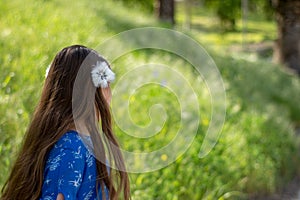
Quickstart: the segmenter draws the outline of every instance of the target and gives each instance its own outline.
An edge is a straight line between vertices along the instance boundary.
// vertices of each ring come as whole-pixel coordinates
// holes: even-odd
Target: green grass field
[[[190,148],[172,164],[155,172],[130,174],[133,199],[246,199],[251,194],[268,194],[276,191],[299,173],[299,140],[294,134],[294,127],[300,124],[300,108],[298,104],[300,83],[299,78],[286,72],[282,67],[271,63],[269,58],[263,58],[241,51],[229,51],[233,45],[241,45],[241,22],[238,22],[238,31],[222,33],[212,15],[200,9],[194,12],[192,30],[183,29],[181,23],[185,18],[180,8],[177,17],[179,23],[174,29],[183,32],[195,39],[206,48],[218,66],[225,84],[227,105],[226,112],[226,121],[217,144],[207,157],[200,159],[198,154],[210,121],[210,95],[203,81],[192,69],[190,65],[172,54],[161,51],[141,50],[124,55],[112,63],[118,79],[134,64],[140,64],[156,61],[172,67],[182,73],[192,84],[198,88],[201,116],[198,132]],[[0,186],[3,185],[39,97],[44,78],[45,70],[55,55],[62,47],[79,43],[93,48],[117,33],[133,28],[150,26],[169,27],[154,20],[154,16],[125,6],[117,1],[107,1],[31,0],[25,2],[16,0],[0,2],[0,112]],[[129,108],[132,120],[140,126],[148,124],[150,119],[147,113],[152,105],[159,103],[163,106],[168,117],[165,125],[154,138],[146,139],[139,139],[128,136],[118,126],[113,127],[124,150],[137,152],[153,150],[169,143],[179,127],[180,115],[179,104],[172,92],[163,87],[147,85],[138,89],[135,94],[115,98],[126,98],[129,102]],[[276,38],[276,28],[274,23],[252,17],[248,21],[249,30],[246,43],[250,43],[270,41]],[[166,155],[162,155],[152,162],[167,162],[170,158]],[[126,116],[121,108],[116,114],[121,117]]]

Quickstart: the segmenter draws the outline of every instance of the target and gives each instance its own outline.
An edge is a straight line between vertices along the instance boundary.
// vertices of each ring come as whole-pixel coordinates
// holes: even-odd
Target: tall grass
[[[227,116],[221,136],[213,151],[206,158],[200,159],[198,155],[210,118],[210,98],[209,93],[202,79],[196,75],[188,63],[183,62],[172,54],[161,52],[150,54],[146,51],[137,51],[124,56],[114,62],[115,70],[120,78],[133,63],[137,64],[158,61],[172,67],[182,73],[198,89],[201,114],[201,120],[197,136],[188,151],[168,167],[154,172],[135,174],[130,174],[133,199],[245,199],[249,193],[272,193],[295,175],[299,167],[298,142],[293,132],[293,126],[300,121],[300,109],[297,105],[300,95],[299,91],[300,83],[298,78],[283,71],[280,67],[259,59],[253,62],[221,53],[224,49],[210,51],[219,68],[225,83],[227,95]],[[123,6],[116,1],[77,1],[59,0],[37,1],[30,0],[25,3],[17,0],[7,1],[0,1],[0,53],[0,156],[0,187],[4,183],[29,121],[40,94],[46,68],[54,56],[62,47],[72,44],[79,43],[94,47],[107,38],[121,31],[136,27],[147,26],[162,26],[150,16]],[[148,109],[158,101],[163,105],[168,116],[168,121],[161,131],[151,139],[136,139],[127,135],[116,126],[115,130],[124,149],[132,151],[149,151],[167,144],[174,136],[179,125],[180,116],[176,97],[165,88],[157,85],[152,87],[146,86],[141,88],[132,96],[128,95],[132,120],[137,124],[142,125],[149,123]],[[187,32],[201,41],[200,32]],[[167,162],[168,156],[157,157],[159,162]],[[117,115],[127,117],[121,109]]]

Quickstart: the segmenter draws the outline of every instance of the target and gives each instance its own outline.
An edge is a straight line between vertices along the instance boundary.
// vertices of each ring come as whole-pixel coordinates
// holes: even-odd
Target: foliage
[[[257,193],[261,194],[273,192],[293,176],[299,166],[298,142],[293,132],[293,124],[300,121],[300,109],[298,105],[300,81],[297,77],[288,74],[266,60],[257,59],[253,61],[242,59],[243,54],[233,57],[231,53],[226,55],[224,46],[210,51],[219,68],[225,83],[227,95],[227,119],[218,142],[211,153],[202,160],[197,156],[210,121],[210,96],[203,80],[196,75],[189,64],[174,55],[165,52],[137,51],[124,56],[112,63],[119,78],[132,66],[154,61],[168,65],[179,71],[198,89],[201,115],[201,123],[196,137],[190,148],[170,166],[154,172],[130,175],[133,199],[245,199],[249,193]],[[82,43],[88,46],[94,47],[107,38],[121,31],[147,25],[160,26],[146,15],[128,8],[115,1],[102,1],[102,2],[58,0],[44,1],[29,0],[25,8],[21,0],[0,1],[0,24],[2,28],[0,32],[0,72],[0,168],[2,172],[0,176],[0,187],[4,183],[13,160],[40,94],[46,68],[57,51],[65,46],[76,43]],[[158,102],[163,105],[168,116],[168,121],[162,130],[152,139],[136,139],[127,135],[116,126],[115,129],[124,149],[132,151],[149,151],[167,144],[177,131],[179,117],[178,102],[173,93],[160,86],[144,86],[129,97],[131,117],[136,124],[143,125],[149,123],[148,109]],[[187,32],[202,42],[207,42],[201,36],[202,32]],[[166,155],[156,158],[160,162],[165,162],[170,158]],[[273,31],[270,25],[256,23],[265,29]],[[225,45],[230,38],[223,35]],[[210,35],[213,42],[218,37]],[[118,114],[122,116],[121,109]]]
[[[118,0],[121,1],[125,4],[123,5],[125,5],[132,8],[133,7],[139,9],[145,10],[149,12],[153,12],[154,10],[155,0]]]
[[[227,92],[227,119],[217,145],[207,157],[199,159],[198,154],[209,123],[209,93],[201,80],[192,79],[200,92],[199,101],[203,103],[201,107],[202,120],[198,134],[189,150],[174,163],[167,167],[155,172],[131,175],[134,199],[148,198],[153,199],[246,199],[248,194],[261,194],[272,193],[293,177],[299,165],[299,157],[291,121],[300,121],[300,111],[295,102],[299,95],[296,91],[300,84],[296,77],[291,77],[267,62],[261,61],[255,63],[224,57],[214,56],[224,78]],[[131,151],[147,150],[166,145],[170,139],[166,132],[174,136],[178,128],[174,122],[178,116],[176,102],[171,95],[162,88],[153,88],[151,92],[146,88],[141,89],[144,93],[137,92],[132,98],[136,100],[130,102],[133,107],[131,114],[133,120],[149,121],[146,110],[155,104],[154,98],[159,98],[160,102],[167,111],[170,122],[152,140],[140,140],[130,137],[118,132],[120,138],[125,149]],[[167,54],[160,54],[161,64],[166,60],[172,63],[172,67],[181,70],[186,77],[192,76],[191,72],[182,69],[182,64],[173,57]],[[137,60],[142,59],[157,60],[156,56],[143,55],[141,51],[138,57],[129,56],[118,61],[116,65],[129,65],[133,59]],[[168,157],[157,157],[164,163]],[[151,94],[151,98],[146,98],[147,96],[141,94]],[[278,91],[288,92],[283,94]],[[196,186],[193,190],[190,186]]]
[[[205,0],[204,3],[205,6],[212,9],[215,12],[219,19],[223,28],[225,29],[234,30],[236,27],[236,20],[241,19],[242,11],[242,1],[244,0],[228,0],[224,1],[214,0]],[[255,14],[259,13],[263,13],[269,20],[273,17],[273,10],[270,1],[262,0],[249,0],[248,3],[248,11]]]
[[[230,29],[234,29],[235,27],[236,19],[240,16],[241,10],[241,1],[239,0],[217,1],[219,0],[208,0],[210,1],[205,1],[205,5],[214,9],[222,24],[222,26],[226,28],[227,27]]]

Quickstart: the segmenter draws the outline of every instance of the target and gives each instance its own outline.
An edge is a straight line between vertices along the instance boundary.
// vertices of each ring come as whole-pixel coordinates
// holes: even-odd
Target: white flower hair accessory
[[[96,65],[92,66],[94,67],[91,72],[92,80],[93,83],[95,87],[107,88],[108,87],[108,83],[113,82],[115,79],[115,75],[109,67],[106,62],[102,61],[104,62],[97,61]]]

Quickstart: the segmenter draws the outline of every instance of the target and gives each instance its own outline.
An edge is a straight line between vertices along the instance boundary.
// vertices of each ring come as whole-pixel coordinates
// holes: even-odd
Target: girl
[[[42,91],[42,95],[25,136],[23,143],[9,177],[2,190],[2,200],[62,199],[117,199],[121,194],[125,200],[129,199],[129,181],[124,162],[111,126],[111,117],[109,106],[111,95],[109,84],[114,78],[114,74],[110,69],[108,62],[95,51],[80,45],[74,45],[63,49],[56,55],[51,65]],[[99,121],[101,125],[101,131],[99,131]]]

